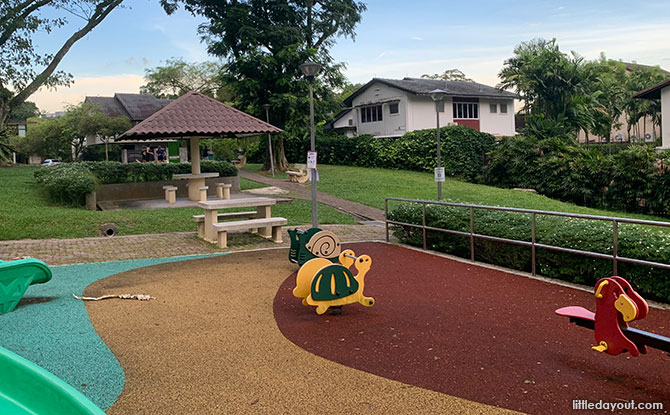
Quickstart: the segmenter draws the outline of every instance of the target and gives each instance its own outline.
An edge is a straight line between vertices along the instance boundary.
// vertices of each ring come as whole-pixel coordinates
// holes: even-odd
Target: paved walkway
[[[227,248],[223,249],[197,238],[196,232],[189,232],[71,239],[59,239],[0,241],[0,260],[7,260],[22,256],[38,258],[50,265],[57,265],[133,259],[166,257],[239,251],[262,248],[269,248],[290,245],[286,226],[283,231],[283,244],[276,244],[257,235],[246,233],[230,233]],[[319,227],[333,232],[344,242],[385,240],[385,230],[384,226],[366,225],[323,225]],[[300,228],[310,227],[306,225]]]
[[[371,207],[355,202],[345,200],[317,191],[317,198],[319,202],[328,205],[353,216],[362,221],[372,221],[383,222],[385,219],[383,210]],[[311,200],[311,187],[309,183],[305,184],[296,183],[285,180],[276,179],[243,170],[239,170],[239,176],[247,179],[277,187],[289,191],[294,197],[307,200]]]

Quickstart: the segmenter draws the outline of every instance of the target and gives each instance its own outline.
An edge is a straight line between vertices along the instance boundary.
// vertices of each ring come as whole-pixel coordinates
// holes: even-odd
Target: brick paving
[[[166,257],[239,251],[262,248],[269,248],[290,245],[286,227],[283,231],[283,244],[276,244],[259,236],[246,233],[229,233],[228,248],[223,249],[197,238],[196,232],[188,232],[89,238],[0,241],[0,260],[7,260],[22,256],[38,258],[50,265],[57,265],[133,259]],[[366,225],[323,225],[319,227],[333,232],[344,242],[385,240],[385,230],[384,226]],[[308,228],[308,224],[300,228]]]

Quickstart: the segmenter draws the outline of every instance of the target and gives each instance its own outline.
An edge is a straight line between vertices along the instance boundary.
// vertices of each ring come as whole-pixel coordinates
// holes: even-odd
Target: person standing
[[[158,162],[160,163],[164,163],[165,161],[165,149],[163,149],[161,145],[159,145],[156,150],[156,157]]]

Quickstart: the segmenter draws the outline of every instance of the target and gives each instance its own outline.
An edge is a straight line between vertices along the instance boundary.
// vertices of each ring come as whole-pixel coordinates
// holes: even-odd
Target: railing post
[[[474,235],[474,208],[470,206],[470,245],[471,261],[475,262],[475,258]]]
[[[390,241],[389,236],[389,232],[388,213],[388,198],[385,198],[385,225],[386,241],[387,243]]]
[[[613,275],[618,275],[617,257],[618,255],[618,224],[617,220],[613,220]]]
[[[531,239],[531,253],[532,259],[531,257],[532,265],[532,275],[535,276],[536,274],[536,245],[535,247],[536,239],[536,213],[532,213]]]
[[[426,232],[426,203],[422,201],[422,221],[423,241],[423,249],[425,250],[427,249]]]

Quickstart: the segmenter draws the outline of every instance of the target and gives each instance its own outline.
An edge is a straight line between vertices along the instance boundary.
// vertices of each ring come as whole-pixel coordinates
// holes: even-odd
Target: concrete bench
[[[245,211],[241,212],[219,213],[217,216],[219,221],[231,219],[247,218],[252,219],[256,218],[257,214],[257,211]],[[199,237],[204,238],[204,215],[193,215],[192,217],[193,221],[197,223],[197,233]]]
[[[309,178],[309,174],[308,173],[305,169],[299,168],[294,168],[286,171],[287,176],[288,176],[290,181],[292,182],[303,183],[307,182]]]
[[[216,190],[217,198],[220,199],[225,200],[229,200],[232,186],[232,184],[222,183],[217,183],[216,186]]]
[[[165,192],[165,199],[168,203],[172,204],[176,203],[176,192],[178,188],[175,186],[167,185],[162,187]]]
[[[227,248],[227,231],[257,229],[263,227],[272,227],[272,240],[277,243],[282,243],[281,232],[281,227],[287,224],[287,220],[284,218],[277,217],[273,218],[251,219],[249,220],[239,221],[219,223],[212,225],[217,235],[217,243],[220,248]]]
[[[207,186],[200,186],[198,187],[199,193],[199,201],[206,201],[207,199],[207,191],[209,187]]]

